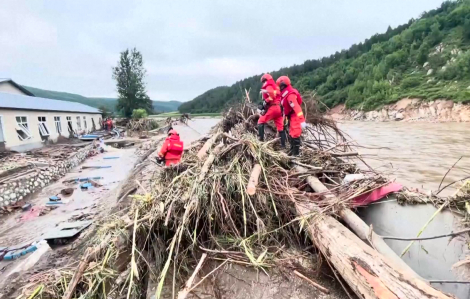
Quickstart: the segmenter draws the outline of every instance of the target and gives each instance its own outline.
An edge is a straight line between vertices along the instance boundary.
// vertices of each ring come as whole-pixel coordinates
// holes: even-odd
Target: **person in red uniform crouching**
[[[261,111],[261,115],[258,121],[258,133],[260,141],[264,141],[264,136],[265,124],[271,120],[273,120],[275,124],[281,138],[281,146],[285,148],[286,135],[283,128],[283,117],[281,107],[281,97],[279,87],[278,87],[270,74],[264,74],[261,78],[262,86],[261,91],[263,99],[262,107],[260,104],[259,110]]]
[[[184,150],[183,143],[180,139],[179,134],[173,129],[169,129],[168,136],[163,144],[161,149],[158,154],[157,163],[163,163],[164,161],[166,166],[177,164],[180,162]]]
[[[284,111],[284,116],[288,119],[289,123],[289,131],[291,147],[289,154],[297,157],[300,153],[300,148],[301,142],[300,138],[302,131],[306,126],[305,119],[303,112],[300,105],[302,104],[302,98],[300,94],[296,89],[292,87],[290,79],[286,76],[280,76],[276,82],[280,89],[281,93],[281,101]]]

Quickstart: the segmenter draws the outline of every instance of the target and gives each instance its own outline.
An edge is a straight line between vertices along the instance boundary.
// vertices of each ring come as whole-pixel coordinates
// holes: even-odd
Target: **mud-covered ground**
[[[137,158],[135,154],[135,148],[128,148],[104,153],[87,159],[58,181],[51,184],[34,194],[26,201],[32,205],[31,211],[17,211],[0,218],[0,246],[7,247],[27,245],[40,240],[42,236],[55,230],[60,223],[88,220],[95,221],[106,215],[115,204],[117,195],[116,194],[119,185],[126,178],[133,167]],[[68,257],[65,253],[73,249],[75,241],[65,246],[52,245],[52,249],[42,256],[30,273],[52,266],[56,263],[58,267],[63,266]],[[17,273],[12,273],[16,268],[30,257],[31,253],[12,261],[0,261],[0,293],[9,288],[17,288],[16,284],[11,284],[11,280],[21,275]],[[79,184],[64,183],[64,181],[86,177],[103,177],[97,181],[103,186],[93,188],[89,190],[82,190]],[[58,195],[63,203],[56,205],[54,210],[43,209],[52,195]],[[69,196],[60,195],[60,191],[65,188],[73,188],[74,192]],[[84,166],[111,166],[110,168],[92,169],[81,169]],[[83,237],[91,230],[93,225],[82,232]],[[41,210],[41,216],[36,215],[35,210]],[[112,156],[118,159],[103,159]],[[23,272],[22,276],[27,276]]]
[[[119,208],[125,208],[124,201],[118,203],[118,199],[129,187],[130,183],[138,179],[146,186],[145,180],[150,181],[154,178],[153,173],[157,168],[156,164],[150,162],[136,177],[133,169],[137,169],[138,158],[134,149],[126,149],[115,152],[97,156],[85,161],[82,165],[111,165],[111,168],[80,171],[77,167],[63,179],[47,187],[30,201],[37,204],[44,202],[50,195],[54,195],[66,186],[61,182],[70,178],[90,176],[103,176],[102,187],[83,192],[77,184],[73,195],[64,199],[65,204],[45,215],[25,222],[18,221],[19,213],[0,220],[0,242],[27,242],[35,240],[48,230],[54,228],[56,224],[85,215],[85,219],[91,219],[96,223]],[[304,280],[299,278],[287,267],[267,269],[267,273],[252,267],[228,263],[211,274],[209,273],[222,263],[209,258],[199,273],[195,283],[207,275],[206,279],[188,295],[188,299],[230,298],[237,299],[264,299],[293,298],[297,299],[316,298],[329,299],[333,298],[344,299],[348,298],[327,264],[316,261],[316,255],[312,255],[312,265],[306,267],[303,273],[324,287],[330,290],[330,294],[323,293]],[[29,270],[7,276],[14,266],[7,263],[0,263],[0,298],[15,298],[21,291],[21,287],[28,283],[31,276],[48,269],[60,269],[73,263],[77,264],[89,239],[93,237],[97,227],[92,225],[80,235],[78,239],[67,245],[54,247],[44,255],[36,265]],[[219,121],[214,119],[202,120],[197,119],[189,122],[189,126],[181,125],[175,126],[186,146],[206,134]],[[172,298],[173,284],[171,278],[166,280],[162,298]],[[149,287],[146,296],[154,299],[155,288]],[[120,156],[119,160],[104,160],[103,156]],[[184,282],[179,282],[174,285],[177,293]],[[148,156],[147,160],[155,159],[156,151]],[[163,136],[157,136],[152,139],[157,140]],[[157,279],[151,279],[155,284]]]

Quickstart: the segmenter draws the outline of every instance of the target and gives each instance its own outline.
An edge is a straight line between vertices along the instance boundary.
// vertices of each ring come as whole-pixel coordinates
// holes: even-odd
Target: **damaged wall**
[[[44,117],[46,121],[46,125],[50,135],[46,138],[54,144],[60,136],[68,138],[69,134],[67,117],[70,118],[73,130],[77,132],[86,131],[91,131],[94,122],[96,130],[101,128],[101,114],[82,113],[74,112],[42,111],[24,110],[16,110],[0,109],[0,123],[4,138],[6,149],[21,152],[44,146],[45,142],[41,136],[39,129],[39,122],[38,117]],[[16,128],[18,127],[16,117],[22,117],[26,119],[31,138],[20,141]],[[59,132],[54,117],[58,117],[60,121]],[[79,116],[79,122],[77,118]]]
[[[87,158],[90,152],[93,148],[92,144],[80,149],[70,158],[45,167],[36,167],[24,173],[24,175],[18,176],[12,175],[10,180],[6,180],[0,184],[0,208],[6,206],[15,204],[19,201],[23,200],[26,196],[40,190],[51,182],[59,179],[65,175],[69,170],[78,165]]]

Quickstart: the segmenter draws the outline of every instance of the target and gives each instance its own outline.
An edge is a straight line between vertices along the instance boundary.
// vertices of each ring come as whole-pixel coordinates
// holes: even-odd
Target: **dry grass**
[[[320,208],[320,212],[312,213],[311,217],[317,217],[318,213],[333,214],[342,208],[350,206],[353,197],[370,191],[384,183],[384,179],[375,175],[346,186],[340,183],[346,174],[361,172],[355,165],[335,156],[335,154],[350,151],[346,136],[337,128],[334,122],[324,119],[313,107],[307,108],[307,119],[311,124],[303,136],[302,157],[294,158],[279,150],[277,142],[259,142],[256,137],[256,108],[248,101],[226,111],[220,125],[214,128],[214,132],[223,132],[210,151],[208,159],[200,161],[196,154],[202,146],[202,142],[192,147],[179,166],[166,168],[155,172],[151,190],[146,190],[143,194],[135,196],[131,208],[119,218],[107,219],[95,240],[90,245],[95,246],[108,236],[112,241],[108,247],[98,253],[95,260],[89,263],[73,294],[73,298],[136,298],[143,293],[146,274],[158,275],[160,283],[157,292],[157,299],[169,275],[182,284],[194,268],[203,252],[208,253],[211,258],[229,259],[233,262],[256,267],[261,270],[278,265],[277,261],[291,249],[310,247],[311,243],[301,229],[305,220],[297,217],[295,203],[315,201]],[[72,266],[37,274],[23,291],[24,295],[33,298],[58,298],[63,296],[71,280],[76,266]],[[330,185],[339,200],[332,202],[312,193],[305,181],[307,175],[314,175]],[[248,196],[246,189],[254,164],[262,165],[256,195]],[[307,167],[307,172],[300,173],[295,170],[296,165]],[[275,130],[268,131],[268,140],[275,138]]]

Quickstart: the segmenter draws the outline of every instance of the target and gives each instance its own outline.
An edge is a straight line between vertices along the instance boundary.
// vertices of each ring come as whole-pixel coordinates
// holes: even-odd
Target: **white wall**
[[[94,120],[96,129],[101,129],[101,122],[100,124],[101,114],[77,113],[41,111],[21,110],[12,110],[0,109],[0,115],[2,122],[3,135],[5,140],[5,148],[10,150],[25,151],[43,146],[44,144],[39,131],[38,124],[39,124],[38,117],[42,116],[46,117],[46,122],[50,135],[48,138],[49,141],[56,142],[59,137],[59,133],[57,132],[54,120],[54,116],[59,116],[62,129],[60,135],[67,138],[69,137],[69,133],[66,118],[69,115],[72,119],[72,126],[75,131],[79,131],[76,122],[76,117],[80,116],[82,131],[85,131],[83,120],[84,115],[87,121],[87,132],[92,131],[92,119]],[[16,129],[17,125],[16,118],[18,116],[26,116],[28,120],[28,125],[32,138],[27,140],[21,140],[18,138]]]
[[[2,92],[14,94],[26,95],[24,92],[19,89],[9,82],[3,82],[1,83],[0,84],[0,92]]]

